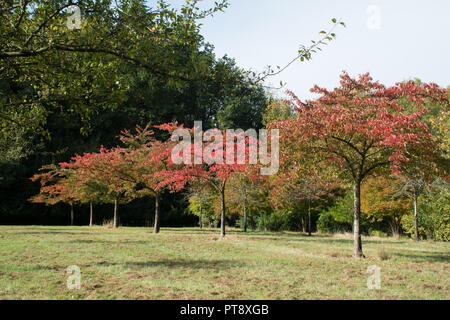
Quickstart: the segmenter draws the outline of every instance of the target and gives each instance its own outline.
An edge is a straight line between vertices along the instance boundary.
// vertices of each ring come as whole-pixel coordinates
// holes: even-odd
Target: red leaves
[[[407,154],[410,147],[422,144],[427,144],[431,147],[432,142],[430,130],[424,122],[420,121],[421,117],[427,110],[425,105],[426,101],[438,102],[448,106],[447,90],[440,88],[435,84],[417,84],[412,81],[398,83],[390,88],[372,80],[369,74],[363,74],[356,79],[352,78],[345,71],[341,76],[341,86],[331,91],[315,86],[311,91],[322,95],[318,100],[302,103],[292,92],[287,93],[292,97],[291,104],[296,106],[298,113],[297,119],[271,125],[282,130],[282,159],[286,164],[302,157],[299,153],[308,153],[324,160],[332,160],[339,169],[343,164],[352,175],[364,175],[365,170],[390,162],[394,169],[399,167],[401,163],[410,161]],[[410,114],[406,110],[406,103],[414,103],[416,112]]]
[[[224,131],[216,129],[205,132],[196,132],[192,128],[189,132],[193,132],[203,137],[199,144],[195,142],[188,146],[187,156],[190,163],[178,164],[173,163],[171,159],[172,151],[174,146],[173,142],[165,142],[167,147],[163,157],[169,166],[164,170],[159,171],[156,175],[163,179],[157,187],[165,187],[172,191],[178,191],[184,188],[185,185],[195,179],[201,179],[215,182],[218,184],[223,184],[235,173],[248,171],[250,167],[249,162],[249,149],[253,147],[257,147],[259,142],[256,138],[247,136],[239,143],[235,143],[235,139],[243,138],[246,133],[235,133],[232,137]],[[175,124],[162,125],[157,127],[170,131],[181,128]],[[181,154],[185,151],[180,149],[179,159],[187,160]],[[239,152],[239,147],[243,147],[243,152]],[[205,138],[210,141],[203,144]],[[198,159],[203,160],[199,162],[194,160]]]

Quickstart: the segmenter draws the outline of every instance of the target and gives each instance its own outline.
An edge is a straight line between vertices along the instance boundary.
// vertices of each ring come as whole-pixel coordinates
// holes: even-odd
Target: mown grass
[[[154,235],[148,228],[122,228],[115,230],[98,227],[78,227],[0,226],[0,299],[7,299],[450,299],[450,243],[424,242],[417,243],[404,239],[363,238],[363,247],[366,258],[361,260],[351,259],[353,242],[350,238],[318,235],[309,236],[292,233],[273,233],[253,232],[245,234],[237,230],[230,230],[225,240],[219,240],[218,230],[180,229],[163,229],[160,235]],[[66,286],[67,277],[66,268],[71,265],[78,265],[81,270],[81,290],[69,290]],[[381,290],[371,290],[367,289],[367,267],[375,264],[381,268]]]

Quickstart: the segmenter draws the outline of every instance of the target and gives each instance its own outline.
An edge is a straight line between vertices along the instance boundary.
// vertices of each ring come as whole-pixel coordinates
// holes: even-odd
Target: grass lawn
[[[417,243],[404,239],[363,238],[363,249],[367,259],[359,260],[351,259],[353,245],[350,237],[314,235],[310,238],[304,235],[293,233],[274,233],[252,232],[245,234],[237,230],[229,230],[226,239],[218,240],[219,230],[201,230],[192,228],[178,229],[163,228],[161,234],[153,235],[150,228],[122,228],[115,230],[99,227],[80,227],[0,226],[0,299],[7,299],[450,299],[450,243],[424,242]],[[81,290],[69,290],[66,286],[67,277],[66,268],[71,265],[78,265],[81,270]],[[370,265],[376,265],[381,268],[381,290],[369,290],[366,283],[369,276],[366,272]]]

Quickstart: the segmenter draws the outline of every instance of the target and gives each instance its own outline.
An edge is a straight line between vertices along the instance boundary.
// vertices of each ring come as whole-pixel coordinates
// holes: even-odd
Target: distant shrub
[[[335,220],[332,212],[328,210],[329,211],[322,211],[319,216],[319,218],[317,222],[317,228],[320,232],[325,233],[329,233],[331,234],[349,231],[353,230],[351,224],[339,222]]]
[[[289,229],[290,215],[291,213],[287,210],[283,209],[281,210],[276,210],[272,212],[263,214],[259,217],[258,224],[258,229],[265,231],[281,231]]]
[[[353,196],[351,192],[349,192],[336,201],[334,205],[330,207],[326,210],[321,212],[318,219],[317,223],[317,227],[320,232],[327,233],[333,233],[348,232],[352,231],[353,221]],[[361,213],[361,218],[360,222],[361,232],[367,234],[370,223],[364,213]]]
[[[385,232],[378,230],[370,230],[369,233],[370,236],[378,237],[382,237],[383,238],[388,237],[388,234]]]

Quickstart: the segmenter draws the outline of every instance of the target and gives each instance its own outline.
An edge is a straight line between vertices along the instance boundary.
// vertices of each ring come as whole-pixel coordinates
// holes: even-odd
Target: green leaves
[[[199,33],[198,20],[210,15],[227,7],[227,1],[217,2],[215,7],[203,11],[197,7],[198,0],[188,0],[181,9],[181,13],[170,7],[166,1],[158,1],[158,8],[148,8],[143,1],[118,1],[113,5],[108,1],[83,1],[78,4],[82,17],[81,30],[71,30],[67,29],[68,7],[66,2],[32,0],[15,5],[1,1],[5,8],[11,5],[11,10],[4,10],[0,25],[0,80],[11,84],[6,88],[0,87],[0,96],[9,97],[8,101],[0,101],[0,112],[6,114],[0,120],[6,127],[10,118],[22,117],[20,121],[31,130],[35,130],[43,123],[21,110],[40,109],[40,114],[56,111],[77,113],[83,119],[88,119],[89,115],[105,108],[113,108],[124,99],[124,90],[128,86],[122,70],[127,66],[145,71],[163,81],[183,82],[204,81],[210,77],[208,68],[192,68],[192,65],[200,65],[195,59],[195,55],[203,40]],[[189,57],[185,61],[179,61],[183,52]],[[12,90],[13,86],[18,86],[21,90]],[[185,63],[192,58],[192,64]]]

